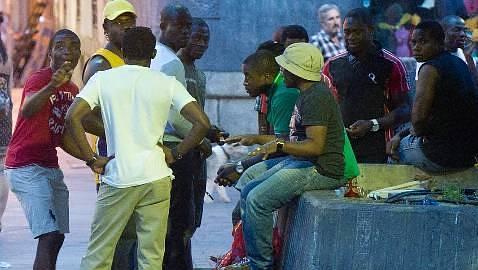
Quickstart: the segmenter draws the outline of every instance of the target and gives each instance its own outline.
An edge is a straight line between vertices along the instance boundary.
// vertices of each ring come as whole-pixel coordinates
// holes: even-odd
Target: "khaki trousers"
[[[95,214],[91,228],[91,235],[86,255],[82,260],[80,270],[110,270],[112,263],[115,248],[119,239],[131,216],[132,216],[136,225],[136,232],[138,240],[138,270],[162,270],[162,266],[164,251],[170,201],[171,178],[167,177],[153,182],[137,186],[125,188],[116,188],[103,183],[100,187],[96,204]]]

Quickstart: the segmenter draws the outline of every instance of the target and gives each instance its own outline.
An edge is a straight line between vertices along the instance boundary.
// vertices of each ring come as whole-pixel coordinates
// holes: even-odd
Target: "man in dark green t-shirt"
[[[291,140],[286,142],[271,135],[257,135],[262,141],[270,141],[256,149],[252,154],[263,155],[265,160],[272,154],[281,153],[286,156],[266,160],[250,167],[244,172],[235,185],[241,192],[241,211],[246,252],[250,263],[250,269],[272,269],[272,238],[273,212],[303,193],[309,190],[326,189],[334,189],[344,184],[344,158],[343,154],[344,140],[344,128],[339,108],[327,85],[322,80],[320,72],[324,63],[323,57],[319,49],[309,43],[296,43],[288,47],[281,56],[276,57],[277,63],[281,66],[285,81],[286,87],[294,87],[300,89],[300,94],[295,106],[291,122]],[[232,182],[223,174],[215,180],[221,185],[228,185]]]

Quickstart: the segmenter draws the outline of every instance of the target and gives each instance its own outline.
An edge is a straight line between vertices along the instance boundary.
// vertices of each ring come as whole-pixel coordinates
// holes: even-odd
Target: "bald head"
[[[177,19],[179,17],[187,17],[191,18],[191,15],[189,11],[185,6],[178,4],[169,4],[161,10],[160,14],[161,18],[161,22],[173,21]]]
[[[465,29],[466,31],[465,23],[464,19],[458,16],[451,15],[444,17],[441,21],[441,25],[444,31],[445,35],[445,47],[447,51],[452,52],[456,52],[459,47],[463,49],[466,41],[466,37]]]
[[[190,36],[191,32],[192,21],[192,17],[189,11],[186,7],[177,4],[173,5],[171,4],[163,8],[160,13],[161,17],[160,22],[160,42],[166,45],[172,49],[176,52],[180,49],[186,46]]]

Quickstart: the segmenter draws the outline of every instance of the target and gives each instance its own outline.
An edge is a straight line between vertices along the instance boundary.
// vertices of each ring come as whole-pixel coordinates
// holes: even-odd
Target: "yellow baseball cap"
[[[324,59],[322,54],[320,50],[315,46],[311,44],[307,43],[294,43],[286,48],[282,55],[276,57],[276,62],[283,68],[295,75],[301,78],[311,81],[321,81],[321,72],[324,65]]]
[[[128,12],[133,14],[136,15],[136,12],[133,5],[129,2],[125,0],[111,0],[106,3],[106,4],[103,11],[104,18],[105,18],[109,20],[113,20],[119,16],[124,13],[128,13]]]

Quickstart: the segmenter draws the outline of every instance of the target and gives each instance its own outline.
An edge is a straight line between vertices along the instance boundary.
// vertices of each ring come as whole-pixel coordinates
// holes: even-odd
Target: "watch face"
[[[235,169],[237,173],[242,174],[242,173],[244,170],[244,168],[241,162],[238,162],[236,165]]]
[[[374,120],[371,120],[372,124],[371,131],[373,132],[377,132],[380,128],[380,126],[377,120],[376,119],[372,119]]]

